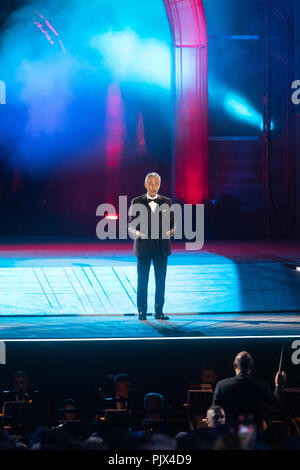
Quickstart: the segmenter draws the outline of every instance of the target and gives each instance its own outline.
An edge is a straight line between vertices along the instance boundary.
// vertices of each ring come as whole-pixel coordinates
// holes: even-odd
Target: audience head
[[[196,430],[191,432],[180,433],[176,435],[177,445],[177,451],[184,450],[207,450],[212,449],[215,442],[216,437],[213,430],[208,428],[200,428]]]
[[[168,435],[160,433],[155,433],[151,435],[150,434],[147,444],[142,447],[143,450],[176,450],[177,442],[175,441],[177,440],[172,437]]]
[[[245,374],[250,374],[252,370],[254,365],[252,356],[246,351],[241,351],[243,352],[238,353],[234,360],[234,363],[233,363],[236,374],[242,373]]]
[[[115,393],[118,398],[128,398],[129,392],[130,394],[131,384],[131,378],[126,374],[122,373],[116,375],[114,379],[114,383]]]
[[[23,392],[25,393],[29,391],[30,387],[30,381],[27,372],[23,371],[18,371],[13,374],[13,390],[16,392]]]
[[[77,416],[77,414],[76,407],[77,409],[76,403],[73,399],[69,398],[64,400],[64,407],[63,405],[64,411],[64,416],[66,421],[72,421],[76,420]]]
[[[96,450],[107,450],[107,446],[105,444],[104,440],[96,435],[92,435],[84,441],[82,447],[83,450],[93,451]]]
[[[213,448],[213,450],[243,450],[241,444],[240,440],[238,436],[238,435],[229,433],[231,434],[223,434],[217,438],[217,439]]]
[[[9,436],[6,430],[0,426],[0,451],[3,450],[12,450],[16,448],[15,442],[11,436]]]
[[[212,385],[216,383],[218,375],[216,371],[214,369],[207,367],[205,367],[201,369],[201,383],[204,384],[212,384]]]
[[[225,415],[225,413],[222,407],[218,406],[212,406],[214,407],[210,407],[207,411],[206,419],[208,426],[208,427],[213,428],[219,427],[220,425],[224,425],[226,420]]]
[[[54,430],[41,426],[35,432],[32,436],[31,443],[31,450],[71,450],[76,448],[76,444],[72,440],[71,435],[64,429],[58,429]]]
[[[149,412],[157,412],[161,411],[164,407],[164,398],[161,394],[157,393],[149,393],[145,395],[144,400],[144,409]]]
[[[160,420],[163,412],[164,406],[164,398],[161,394],[157,393],[149,393],[145,395],[144,400],[144,409],[148,419],[153,420]]]

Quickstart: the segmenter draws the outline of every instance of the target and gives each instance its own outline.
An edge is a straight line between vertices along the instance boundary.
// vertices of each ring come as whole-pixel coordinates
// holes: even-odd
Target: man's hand
[[[278,371],[275,378],[275,385],[277,385],[284,386],[286,382],[286,378],[287,376],[285,372],[286,371]]]
[[[137,229],[136,234],[136,236],[139,238],[143,239],[147,239],[147,236],[139,231]]]
[[[170,239],[174,234],[174,229],[170,229],[172,230],[166,232],[166,235],[169,236],[170,236]]]

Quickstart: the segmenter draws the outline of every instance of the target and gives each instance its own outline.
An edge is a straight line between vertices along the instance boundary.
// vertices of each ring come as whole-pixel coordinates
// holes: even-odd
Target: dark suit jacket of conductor
[[[170,217],[170,229],[174,229],[175,224],[174,219],[174,212],[171,210],[172,202],[170,198],[159,195],[157,195],[157,200],[158,202],[156,210],[159,210],[159,206],[164,204],[165,208],[159,212],[159,239],[151,239],[151,217],[152,211],[147,199],[147,194],[134,198],[131,202],[131,207],[136,204],[141,204],[146,206],[148,213],[148,228],[147,239],[143,239],[136,236],[136,230],[142,231],[142,228],[138,224],[137,228],[131,226],[132,222],[140,215],[129,215],[128,230],[134,240],[133,253],[138,257],[151,256],[159,251],[161,255],[166,257],[171,254],[171,238],[162,238],[162,225],[163,217]]]
[[[282,387],[276,387],[273,394],[268,384],[249,375],[241,373],[233,377],[222,380],[217,383],[213,399],[212,406],[221,406],[224,410],[228,421],[232,424],[238,424],[238,417],[252,414],[257,424],[260,425],[263,417],[263,408],[265,407],[274,413],[281,410],[283,399],[283,391]]]

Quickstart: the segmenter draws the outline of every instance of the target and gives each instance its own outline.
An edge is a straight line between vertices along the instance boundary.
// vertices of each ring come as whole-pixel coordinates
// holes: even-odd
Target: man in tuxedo
[[[154,266],[156,288],[155,295],[155,319],[166,320],[170,319],[162,313],[165,299],[165,283],[168,257],[171,253],[171,238],[174,233],[174,213],[171,208],[172,204],[171,199],[157,194],[160,188],[161,180],[160,176],[156,173],[149,173],[146,177],[144,183],[147,193],[132,200],[129,215],[129,225],[128,229],[131,236],[134,240],[134,253],[137,257],[137,273],[138,277],[137,288],[137,305],[139,316],[139,320],[146,320],[147,308],[148,284],[151,261]],[[145,215],[144,219],[145,225],[142,223],[135,226],[134,221],[141,215],[141,211]]]
[[[273,394],[268,384],[251,376],[251,372],[254,364],[252,357],[247,351],[241,351],[235,358],[233,364],[236,376],[221,380],[217,383],[213,399],[212,406],[219,406],[223,408],[230,424],[238,426],[239,422],[239,417],[252,415],[254,421],[260,429],[263,417],[263,412],[265,408],[272,412],[280,411],[284,398],[284,387],[286,379],[286,375],[284,371],[277,372],[275,379],[275,389]]]

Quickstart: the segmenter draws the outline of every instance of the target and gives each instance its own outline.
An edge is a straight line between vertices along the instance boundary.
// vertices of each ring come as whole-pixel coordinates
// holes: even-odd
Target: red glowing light
[[[53,45],[58,42],[64,53],[66,52],[65,48],[57,32],[47,19],[43,16],[37,11],[35,11],[36,15],[41,19],[37,20],[32,21],[41,31],[45,36],[51,45]],[[54,42],[51,36],[52,32],[58,39],[54,38]]]
[[[56,36],[60,36],[58,34],[52,26],[48,21],[47,19],[45,22],[47,26],[51,29]]]
[[[113,214],[109,214],[105,216],[105,219],[110,220],[117,220],[119,219],[119,215]]]
[[[43,32],[47,39],[51,44],[55,44],[54,43],[46,30],[44,30],[42,25],[40,25],[42,24],[36,21],[34,21],[34,25],[35,23],[42,32]]]
[[[142,112],[140,112],[138,118],[137,132],[137,136],[138,146],[140,150],[146,150],[145,134],[144,127],[144,122]]]
[[[176,199],[192,204],[200,203],[206,200],[208,196],[208,86],[207,32],[204,8],[202,0],[164,0],[172,30],[174,45],[176,83],[175,128],[175,195]]]
[[[123,102],[119,85],[117,84],[111,84],[108,89],[106,113],[106,120],[107,138],[106,142],[107,164],[109,168],[118,168],[121,160],[123,150],[125,129],[124,110]]]

